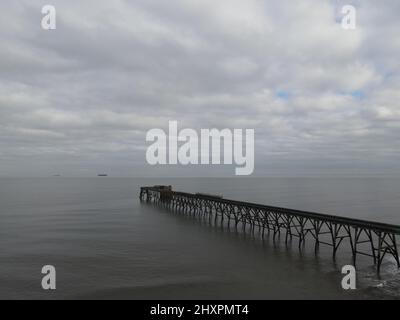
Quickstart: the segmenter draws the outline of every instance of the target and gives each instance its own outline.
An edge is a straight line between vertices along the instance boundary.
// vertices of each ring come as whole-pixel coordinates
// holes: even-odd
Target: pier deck
[[[392,256],[400,268],[400,263],[395,235],[400,235],[400,226],[389,224],[350,218],[265,205],[226,199],[219,195],[215,196],[206,194],[196,193],[197,194],[173,191],[171,186],[156,186],[152,187],[140,187],[140,200],[164,205],[171,209],[178,210],[186,214],[198,215],[216,223],[227,223],[228,227],[232,224],[236,228],[240,227],[253,233],[257,227],[263,238],[266,232],[273,232],[273,238],[285,232],[285,244],[294,237],[298,238],[299,249],[309,237],[315,241],[315,250],[318,250],[320,244],[331,246],[333,250],[333,259],[343,241],[349,241],[352,254],[353,265],[356,265],[357,255],[365,255],[371,257],[379,273],[384,256]]]

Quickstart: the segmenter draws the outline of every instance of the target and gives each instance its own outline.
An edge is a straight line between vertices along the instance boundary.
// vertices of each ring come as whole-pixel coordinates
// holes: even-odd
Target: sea
[[[362,257],[358,260],[355,290],[343,290],[341,283],[343,278],[342,267],[351,263],[351,254],[346,243],[339,249],[336,260],[332,259],[332,248],[323,246],[315,253],[312,240],[300,251],[296,240],[286,245],[283,237],[274,240],[272,235],[261,236],[222,226],[211,225],[206,221],[139,201],[139,187],[163,184],[172,186],[174,190],[222,194],[224,198],[396,224],[400,225],[400,178],[167,178],[162,179],[97,177],[88,178],[49,177],[45,178],[0,178],[0,299],[346,299],[400,299],[400,273],[390,256],[384,261],[381,274],[377,274],[370,257]],[[42,289],[42,268],[47,265],[55,266],[56,274],[56,290]]]

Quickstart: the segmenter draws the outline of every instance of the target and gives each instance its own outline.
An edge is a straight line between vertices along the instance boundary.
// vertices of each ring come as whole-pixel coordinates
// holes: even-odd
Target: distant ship
[[[106,177],[109,175],[105,174],[98,174],[98,177]]]

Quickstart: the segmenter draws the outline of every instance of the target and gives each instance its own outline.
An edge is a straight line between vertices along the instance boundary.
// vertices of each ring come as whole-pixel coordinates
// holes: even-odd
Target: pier
[[[379,274],[383,260],[387,256],[392,256],[400,269],[400,263],[395,235],[400,235],[400,226],[332,215],[296,210],[233,200],[225,199],[220,195],[197,193],[196,194],[173,191],[171,186],[154,186],[152,187],[140,187],[140,200],[144,202],[150,202],[190,215],[197,216],[207,219],[211,222],[242,228],[246,232],[253,232],[258,231],[263,238],[266,233],[273,234],[274,239],[284,233],[286,245],[294,237],[298,239],[299,249],[308,240],[314,241],[316,252],[321,244],[331,246],[334,259],[342,243],[347,241],[351,247],[353,265],[355,266],[358,255],[371,256]]]

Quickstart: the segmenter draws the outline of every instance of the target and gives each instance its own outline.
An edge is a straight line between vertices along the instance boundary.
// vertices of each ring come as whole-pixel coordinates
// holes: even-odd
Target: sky
[[[335,1],[331,0],[156,0],[114,1],[98,0],[72,1],[2,0],[0,4],[0,176],[93,176],[103,172],[115,176],[233,176],[235,171],[229,166],[151,166],[146,163],[146,132],[154,128],[167,128],[170,120],[178,121],[180,128],[249,128],[255,130],[255,176],[368,176],[373,175],[400,176],[400,21],[400,2],[396,0]],[[357,9],[356,29],[344,30],[341,25],[341,8],[349,3]],[[46,3],[56,7],[57,29],[43,30],[41,9]]]

